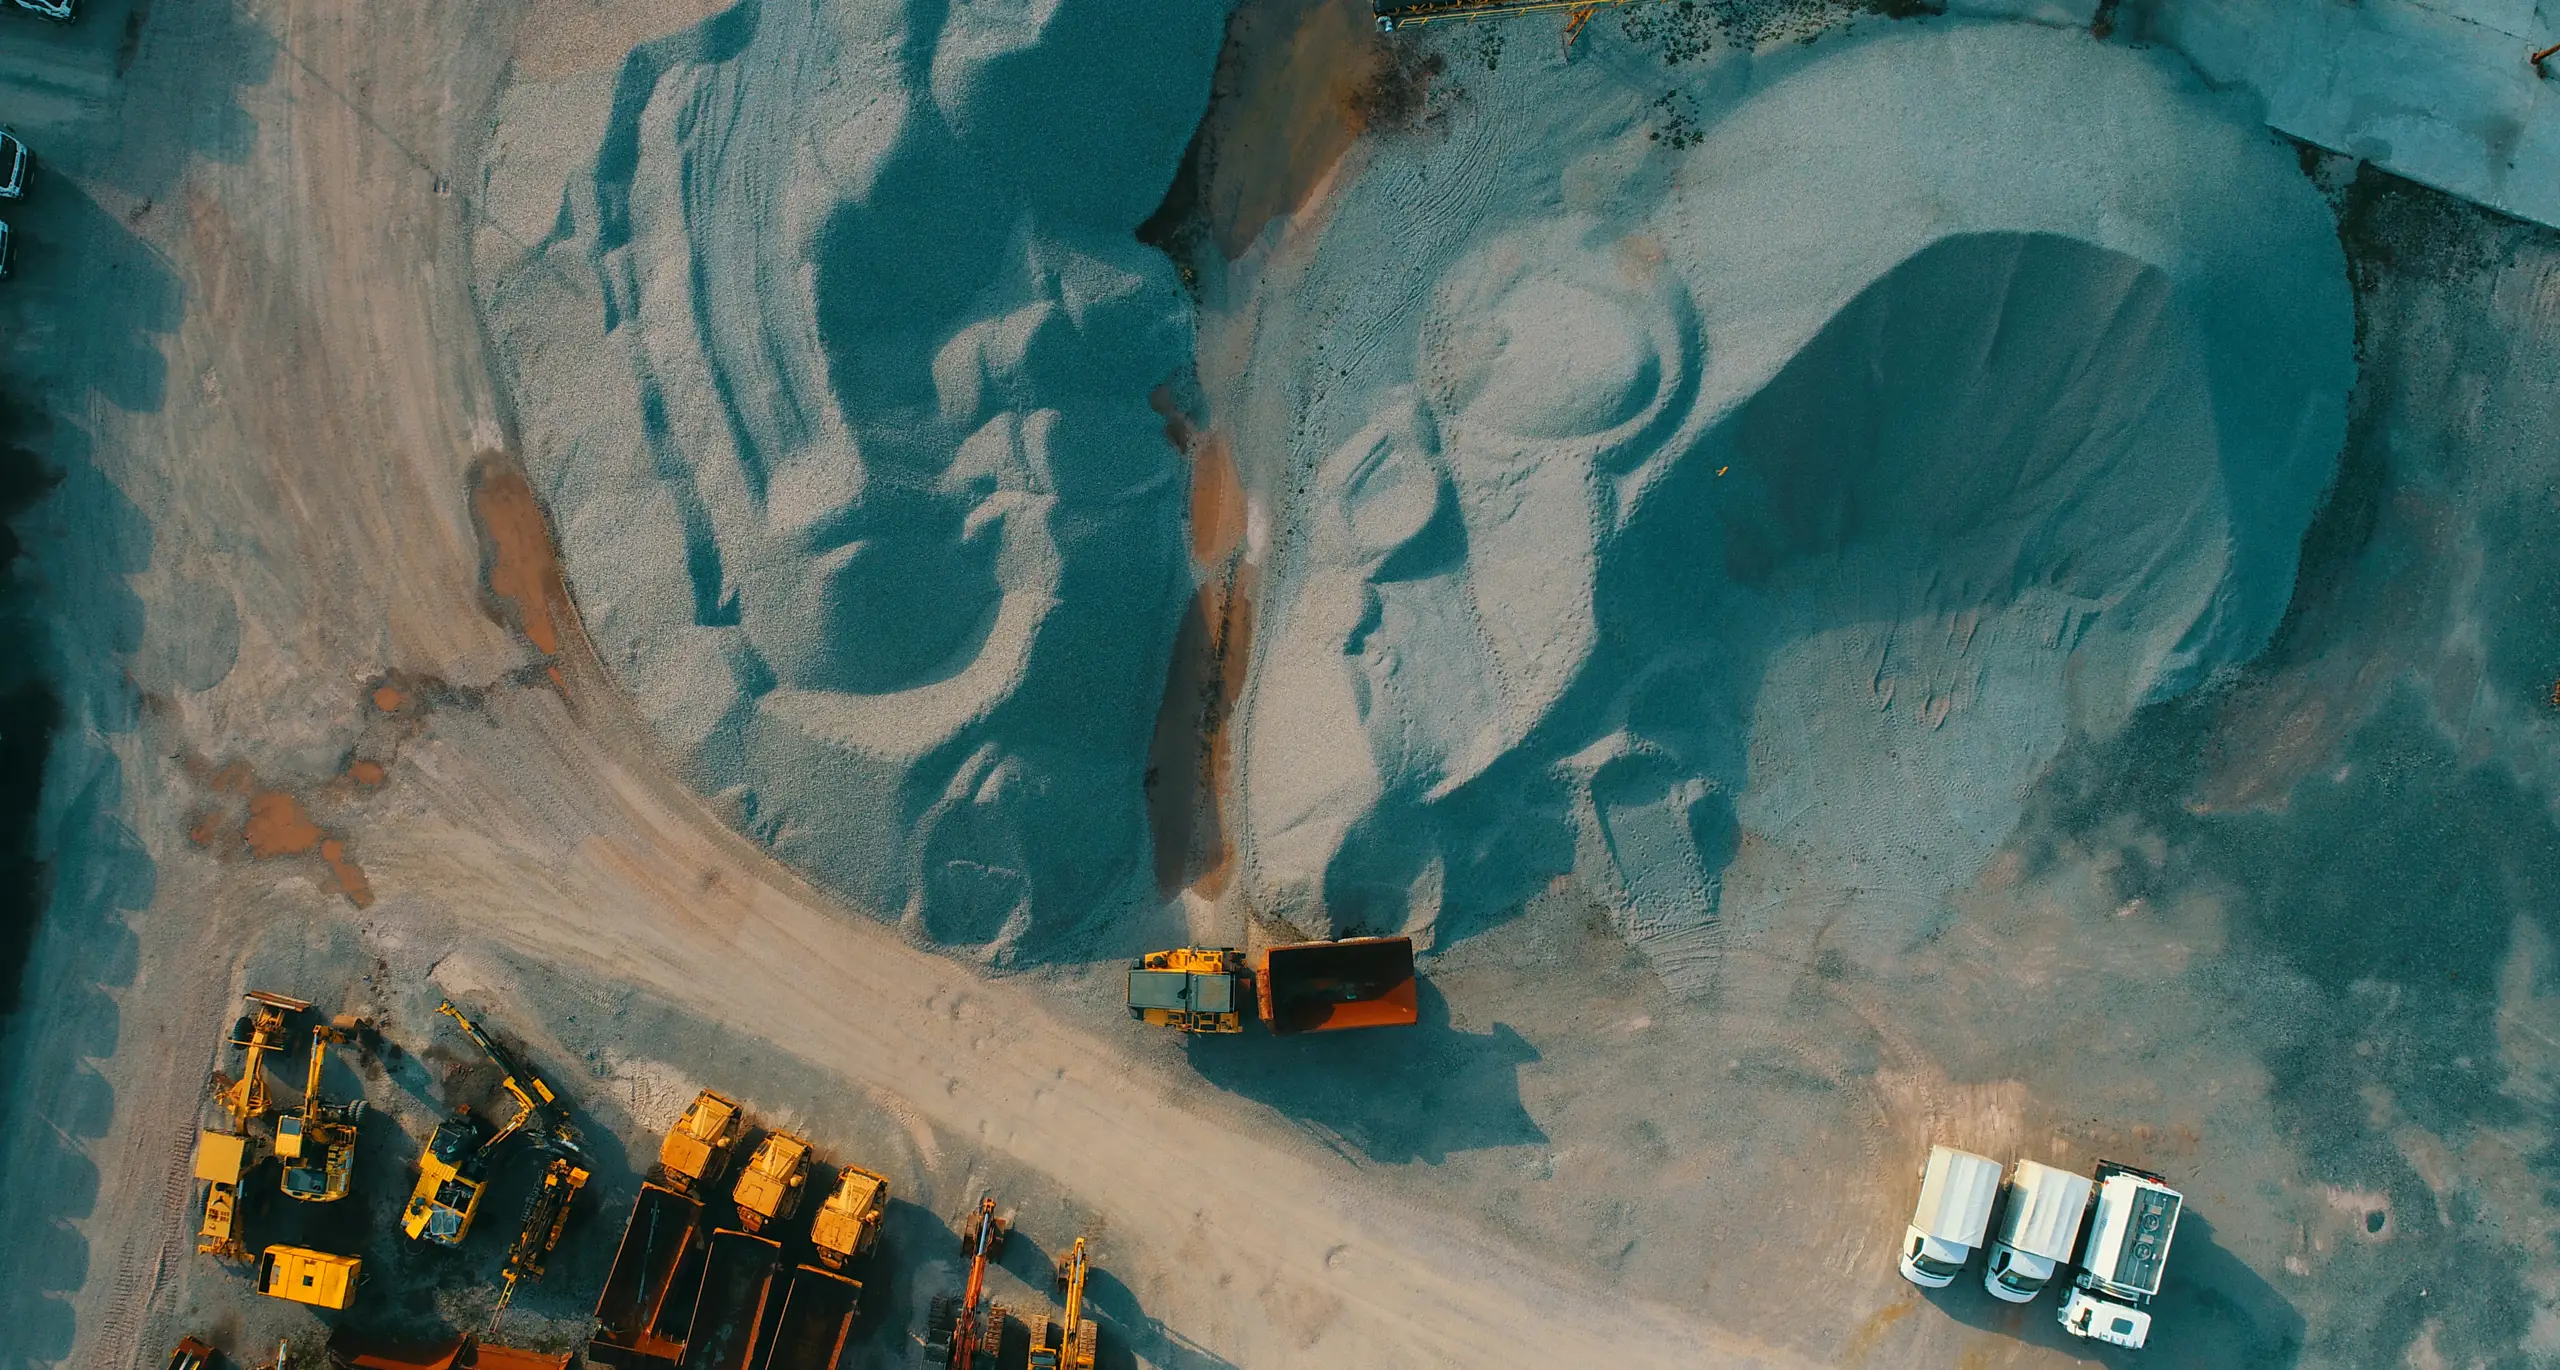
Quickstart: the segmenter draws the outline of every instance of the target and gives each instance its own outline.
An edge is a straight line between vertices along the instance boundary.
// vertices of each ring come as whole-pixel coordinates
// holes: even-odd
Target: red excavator
[[[924,1365],[931,1370],[970,1370],[974,1359],[981,1356],[992,1366],[1000,1352],[1007,1311],[1003,1305],[985,1304],[985,1277],[989,1263],[999,1257],[1011,1226],[1010,1216],[999,1214],[992,1193],[984,1195],[962,1234],[961,1254],[970,1261],[964,1295],[957,1298],[947,1294],[936,1296],[929,1308],[924,1344]]]

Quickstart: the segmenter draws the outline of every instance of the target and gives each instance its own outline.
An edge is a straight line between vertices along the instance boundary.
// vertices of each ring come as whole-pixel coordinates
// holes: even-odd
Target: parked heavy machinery
[[[261,1294],[333,1310],[343,1310],[351,1304],[361,1273],[361,1259],[300,1247],[271,1244],[260,1254],[257,1264],[257,1289]]]
[[[194,1164],[196,1178],[207,1183],[197,1249],[199,1253],[234,1262],[247,1262],[251,1257],[238,1232],[238,1192],[247,1167],[249,1138],[238,1133],[201,1129]]]
[[[568,1370],[574,1355],[569,1352],[539,1352],[500,1345],[470,1334],[425,1345],[376,1346],[373,1339],[341,1329],[329,1339],[329,1363],[340,1370]]]
[[[677,1193],[691,1193],[699,1183],[715,1182],[726,1169],[727,1159],[742,1130],[745,1117],[735,1101],[718,1092],[703,1089],[675,1125],[670,1128],[661,1146],[658,1180]]]
[[[508,1139],[523,1131],[541,1153],[575,1165],[583,1159],[579,1136],[565,1107],[545,1081],[527,1069],[475,1022],[446,1000],[438,1011],[452,1018],[502,1072],[501,1088],[516,1101],[516,1113],[507,1123],[485,1136],[478,1120],[462,1106],[437,1127],[420,1159],[419,1177],[403,1213],[402,1227],[410,1238],[447,1246],[458,1246],[467,1235],[485,1191],[495,1151]]]
[[[810,1150],[809,1142],[793,1134],[777,1130],[764,1137],[733,1185],[733,1197],[742,1227],[749,1233],[761,1232],[767,1225],[787,1221],[796,1210],[805,1186],[805,1169]]]
[[[1182,948],[1148,953],[1132,962],[1128,979],[1128,1006],[1131,1017],[1153,1026],[1169,1027],[1185,1033],[1216,1034],[1240,1033],[1243,1029],[1243,1004],[1249,996],[1251,981],[1242,951],[1230,948]]]
[[[1030,1324],[1030,1349],[1026,1370],[1094,1370],[1098,1353],[1098,1324],[1083,1317],[1083,1296],[1088,1271],[1087,1240],[1078,1236],[1069,1254],[1057,1262],[1056,1281],[1064,1304],[1062,1319],[1053,1323],[1044,1313]]]
[[[216,1352],[212,1346],[193,1336],[183,1338],[170,1355],[166,1370],[209,1370]]]
[[[837,1184],[813,1220],[810,1238],[820,1262],[828,1268],[841,1270],[854,1259],[868,1254],[877,1243],[891,1187],[886,1177],[861,1167],[848,1165],[839,1172]]]
[[[963,1295],[937,1295],[929,1305],[924,1344],[924,1365],[930,1370],[970,1370],[973,1360],[983,1356],[991,1366],[1000,1351],[1007,1310],[1003,1305],[985,1303],[985,1278],[988,1264],[999,1257],[1011,1226],[1010,1218],[999,1214],[993,1194],[984,1195],[963,1229],[960,1250],[969,1265]]]
[[[302,1104],[297,1111],[278,1119],[274,1152],[284,1162],[280,1187],[286,1196],[302,1201],[327,1202],[344,1198],[350,1187],[360,1119],[367,1105],[361,1098],[335,1105],[325,1102],[320,1090],[328,1043],[346,1040],[340,1030],[324,1023],[313,1027]]]
[[[1418,987],[1411,939],[1400,935],[1291,944],[1267,948],[1249,973],[1242,953],[1232,948],[1187,948],[1151,953],[1133,962],[1128,974],[1128,1009],[1133,1018],[1192,1034],[1224,1034],[1242,1031],[1242,1004],[1250,996],[1269,1030],[1276,1035],[1413,1024],[1418,1021]]]
[[[833,1271],[803,1264],[793,1268],[766,1351],[762,1370],[835,1370],[842,1360],[862,1290],[860,1283]]]
[[[697,1198],[651,1182],[642,1185],[594,1311],[597,1328],[586,1353],[590,1364],[607,1367],[660,1368],[673,1365],[685,1349],[682,1335],[671,1335],[663,1322],[688,1319],[693,1299],[677,1286],[688,1268],[699,1278],[704,1204]]]
[[[310,1002],[266,991],[249,991],[244,997],[252,1009],[236,1022],[228,1042],[245,1053],[240,1073],[236,1078],[217,1071],[212,1078],[214,1094],[228,1116],[228,1128],[200,1128],[194,1175],[207,1184],[199,1230],[198,1251],[224,1260],[246,1262],[252,1257],[239,1232],[239,1188],[254,1159],[252,1130],[273,1107],[265,1070],[266,1057],[284,1050],[289,1016],[309,1009]]]
[[[766,1314],[781,1256],[781,1244],[765,1236],[723,1229],[713,1232],[702,1268],[702,1281],[690,1319],[679,1365],[685,1370],[761,1370],[761,1338],[767,1326]]]
[[[507,1308],[520,1281],[541,1278],[549,1256],[560,1242],[576,1194],[590,1178],[590,1171],[573,1156],[554,1154],[547,1156],[543,1173],[527,1201],[519,1230],[501,1272],[502,1288],[492,1313],[493,1320]]]

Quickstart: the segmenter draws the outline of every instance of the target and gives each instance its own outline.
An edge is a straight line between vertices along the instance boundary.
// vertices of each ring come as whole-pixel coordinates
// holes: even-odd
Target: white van
[[[2001,1181],[2001,1166],[1988,1158],[1942,1146],[1932,1146],[1923,1173],[1919,1200],[1899,1256],[1901,1274],[1923,1288],[1942,1288],[1952,1283],[1973,1249],[1982,1243]]]
[[[2018,1161],[2006,1188],[2004,1205],[1984,1278],[1984,1287],[1994,1297],[2010,1303],[2030,1302],[2070,1257],[2093,1190],[2092,1179],[2029,1160]]]

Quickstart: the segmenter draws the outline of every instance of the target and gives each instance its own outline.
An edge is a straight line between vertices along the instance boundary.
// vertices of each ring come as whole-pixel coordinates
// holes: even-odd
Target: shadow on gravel
[[[1952,1286],[1923,1295],[1941,1313],[1958,1322],[2030,1345],[2063,1351],[2100,1365],[2131,1367],[2164,1363],[2199,1370],[2290,1370],[2301,1358],[2307,1323],[2289,1300],[2215,1240],[2213,1228],[2190,1204],[2180,1220],[2148,1347],[2138,1353],[2077,1338],[2062,1330],[2056,1318],[2064,1294],[2059,1279],[2035,1300],[2022,1306],[1999,1301],[1983,1290],[1979,1255]]]
[[[1376,1028],[1275,1039],[1255,1024],[1240,1038],[1195,1038],[1188,1059],[1204,1080],[1270,1106],[1297,1121],[1337,1151],[1382,1163],[1441,1163],[1452,1153],[1504,1146],[1543,1144],[1548,1139],[1525,1109],[1519,1089],[1519,1066],[1540,1058],[1537,1050],[1508,1025],[1497,1023],[1481,1033],[1455,1027],[1445,997],[1426,980],[1420,983],[1420,1022],[1409,1028]]]
[[[0,619],[0,987],[0,1097],[40,1102],[0,1119],[0,1218],[18,1238],[21,1277],[0,1289],[0,1370],[68,1363],[81,1341],[70,1296],[88,1290],[102,1319],[87,1343],[102,1363],[129,1352],[144,1315],[161,1231],[94,1231],[100,1172],[89,1156],[116,1125],[147,1128],[131,1145],[169,1163],[172,1191],[184,1185],[192,1118],[120,1119],[114,1090],[93,1066],[123,1044],[117,993],[135,982],[140,950],[127,918],[152,903],[158,876],[145,844],[124,822],[126,774],[108,739],[135,729],[139,704],[127,670],[143,635],[144,609],[131,580],[151,564],[153,529],[127,491],[151,489],[144,472],[108,476],[88,415],[159,412],[169,383],[163,345],[185,315],[184,287],[167,259],[138,232],[155,208],[166,219],[188,167],[201,158],[245,158],[257,129],[238,92],[265,79],[276,48],[235,0],[172,7],[149,23],[147,0],[106,0],[69,28],[52,28],[15,13],[0,17],[69,73],[106,72],[125,83],[117,101],[148,114],[149,126],[129,126],[114,114],[25,132],[38,160],[25,197],[5,207],[15,244],[15,275],[0,291],[0,396],[12,403],[0,435],[0,498],[11,529],[8,603]],[[88,188],[126,202],[109,209]]]

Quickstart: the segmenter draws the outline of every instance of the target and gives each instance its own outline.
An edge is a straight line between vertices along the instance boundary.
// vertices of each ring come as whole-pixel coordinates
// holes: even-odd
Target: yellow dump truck
[[[761,1232],[766,1225],[787,1220],[797,1208],[805,1183],[804,1171],[810,1150],[808,1141],[787,1132],[776,1131],[766,1135],[733,1185],[733,1198],[743,1229],[750,1233]]]
[[[1228,1034],[1243,1031],[1244,1003],[1252,1000],[1269,1031],[1276,1035],[1415,1024],[1418,1020],[1418,986],[1411,938],[1399,936],[1288,944],[1265,949],[1248,972],[1244,953],[1232,948],[1187,948],[1151,953],[1133,962],[1128,974],[1128,1010],[1132,1018],[1192,1034]]]
[[[299,1247],[275,1245],[265,1248],[257,1261],[257,1289],[261,1294],[333,1310],[343,1310],[351,1304],[361,1272],[361,1258],[344,1256]]]
[[[715,1182],[725,1170],[728,1157],[743,1127],[744,1115],[735,1101],[713,1090],[702,1090],[662,1141],[659,1163],[661,1183],[678,1193],[689,1193],[702,1182]]]
[[[822,1265],[840,1270],[855,1258],[868,1254],[877,1242],[890,1190],[886,1177],[857,1166],[845,1166],[839,1174],[837,1184],[813,1221],[810,1240]]]

